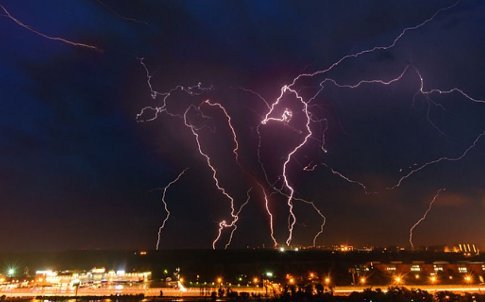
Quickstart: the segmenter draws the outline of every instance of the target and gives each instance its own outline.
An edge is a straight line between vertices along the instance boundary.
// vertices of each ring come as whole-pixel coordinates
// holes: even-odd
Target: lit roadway
[[[177,297],[201,296],[201,292],[199,288],[187,288],[185,292],[174,288],[150,288],[143,286],[137,286],[135,287],[129,287],[117,288],[113,287],[93,288],[79,288],[77,292],[77,296],[99,296],[122,295],[132,295],[143,294],[146,296],[159,296],[161,290],[164,296]],[[0,295],[5,295],[9,297],[24,297],[47,296],[76,296],[76,289],[63,289],[52,287],[46,287],[44,288],[11,288],[13,289],[0,288]],[[457,293],[481,293],[485,294],[485,285],[420,285],[419,288],[427,291],[432,293],[438,291],[449,291]],[[348,295],[355,290],[359,292],[370,287],[368,286],[336,286],[334,289],[334,295]],[[264,295],[266,292],[264,287],[231,287],[232,291],[254,293]],[[388,290],[386,286],[374,286],[373,289],[380,288],[384,291]],[[210,295],[210,292],[218,289],[216,287],[208,288],[207,295]],[[410,286],[407,288],[418,288],[417,286]],[[272,294],[272,290],[270,288],[267,293]]]

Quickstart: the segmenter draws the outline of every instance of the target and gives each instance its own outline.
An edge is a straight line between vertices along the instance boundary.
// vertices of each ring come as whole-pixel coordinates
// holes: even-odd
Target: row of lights
[[[393,277],[394,284],[404,284],[404,276],[398,275]],[[288,284],[293,285],[296,283],[296,278],[290,275],[288,273],[286,277]],[[472,283],[474,278],[470,275],[465,275],[463,279],[465,283]],[[429,281],[433,284],[438,282],[437,276],[433,275],[429,277]],[[327,285],[331,284],[331,278],[327,276],[323,278],[323,283]],[[363,276],[359,278],[359,283],[363,285],[367,284],[367,278]],[[216,280],[216,284],[223,284],[223,278],[219,276]],[[258,284],[260,280],[255,276],[252,280],[254,284]],[[310,279],[314,279],[316,275],[314,273],[310,273],[309,276]],[[416,274],[415,277],[416,279],[420,279],[420,275]],[[181,278],[180,282],[183,282],[183,278]]]
[[[403,280],[404,278],[402,276],[398,275],[396,276],[394,276],[393,279],[396,284],[402,284],[404,280]],[[472,283],[473,281],[473,277],[470,275],[465,275],[463,278],[464,282],[467,283]],[[429,281],[434,284],[438,282],[438,280],[437,276],[433,275],[432,274],[429,278]],[[416,273],[415,278],[416,279],[420,279],[420,275]],[[451,277],[450,275],[450,280],[453,279],[452,275]]]

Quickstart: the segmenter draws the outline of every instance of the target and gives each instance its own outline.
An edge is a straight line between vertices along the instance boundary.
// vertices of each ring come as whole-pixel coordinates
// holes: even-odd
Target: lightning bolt
[[[318,238],[323,234],[327,219],[326,217],[321,211],[315,204],[314,202],[310,201],[300,198],[294,198],[294,200],[302,202],[311,206],[316,213],[320,216],[322,222],[321,222],[319,231],[314,235],[312,242],[312,247],[316,247],[316,243]]]
[[[271,108],[268,101],[260,94],[257,92],[251,89],[243,87],[232,87],[232,89],[234,89],[242,91],[250,94],[253,95],[265,104],[265,106],[269,109]]]
[[[237,162],[239,163],[239,159],[238,161],[239,156],[238,152],[239,146],[235,129],[232,123],[232,119],[230,115],[228,113],[226,109],[222,104],[218,103],[214,103],[208,100],[207,100],[203,103],[209,105],[207,106],[215,107],[219,108],[223,113],[227,119],[227,123],[231,131],[234,145],[234,149],[232,151],[234,155]]]
[[[292,158],[307,142],[312,135],[312,131],[310,128],[310,122],[311,120],[308,111],[308,103],[304,101],[302,97],[294,90],[287,86],[283,86],[281,93],[277,100],[271,105],[271,108],[268,112],[265,117],[261,122],[261,124],[266,125],[270,121],[288,122],[288,114],[286,109],[283,115],[280,119],[276,118],[271,118],[270,115],[274,112],[275,108],[280,102],[285,93],[288,92],[292,94],[299,100],[303,107],[302,111],[306,117],[305,128],[307,133],[301,143],[294,148],[288,155],[283,165],[283,177],[284,183],[286,187],[289,191],[287,202],[289,210],[289,215],[288,236],[285,243],[289,246],[292,240],[294,226],[296,223],[296,217],[293,210],[293,199],[295,190],[290,183],[287,171],[288,164],[290,163]]]
[[[437,190],[433,198],[429,204],[427,209],[421,218],[412,226],[411,227],[409,231],[409,242],[411,246],[411,247],[414,251],[413,235],[413,232],[416,227],[422,222],[424,221],[429,213],[432,209],[433,205],[436,201],[441,192],[445,191],[446,189],[447,188],[442,188],[438,190]]]
[[[315,204],[313,201],[311,201],[301,198],[292,196],[292,200],[304,203],[305,204],[310,205],[317,215],[320,216],[321,220],[320,228],[314,236],[312,242],[312,247],[316,247],[316,243],[319,237],[323,234],[327,219],[326,217],[321,211]],[[272,189],[277,193],[289,199],[291,196],[285,193],[280,189],[273,186]],[[291,223],[290,221],[289,224]]]
[[[273,242],[273,246],[276,248],[278,245],[278,243],[274,235],[274,230],[273,215],[269,207],[269,198],[264,187],[264,186],[259,183],[258,184],[260,187],[264,197],[265,204],[265,208],[269,218],[270,236]]]
[[[480,140],[485,134],[485,130],[479,134],[472,143],[472,144],[467,147],[462,153],[455,157],[444,156],[425,163],[416,168],[413,169],[399,179],[393,186],[387,187],[388,190],[392,190],[400,187],[403,182],[404,181],[413,175],[421,171],[427,167],[441,162],[448,161],[458,161],[466,157],[469,152],[474,149]]]
[[[238,155],[239,144],[236,133],[234,125],[232,123],[232,119],[226,108],[220,103],[212,102],[207,100],[202,103],[208,105],[212,107],[216,107],[220,109],[223,113],[226,118],[227,124],[231,131],[234,147],[232,151],[235,159],[237,163],[243,172],[253,178],[257,186],[259,186],[262,191],[265,204],[265,208],[269,218],[270,234],[272,240],[275,247],[278,245],[277,241],[274,236],[273,215],[269,207],[269,200],[264,187],[261,183],[254,179],[251,174],[242,166],[239,160],[239,153]],[[219,240],[223,229],[228,227],[232,227],[232,229],[228,243],[225,246],[226,250],[228,248],[232,240],[233,234],[237,228],[236,224],[239,218],[233,220],[235,224],[228,224],[224,221],[219,224],[219,230],[215,242]],[[242,88],[237,88],[244,91],[248,91],[253,94],[257,94],[269,107],[268,103],[258,94],[254,91]],[[240,213],[245,204],[238,210],[237,217]],[[249,201],[249,190],[248,193],[248,197],[247,201]]]
[[[156,246],[156,250],[158,251],[161,237],[162,230],[164,229],[165,225],[169,218],[171,214],[171,213],[168,208],[168,205],[165,199],[167,191],[171,186],[180,180],[180,179],[185,173],[189,168],[185,168],[185,169],[181,171],[175,179],[170,182],[163,188],[161,200],[164,206],[164,209],[167,214],[165,218],[163,220],[161,225],[158,230]]]
[[[315,164],[311,163],[304,167],[303,170],[307,172],[311,172],[315,171],[318,166],[320,165],[326,168],[334,175],[349,183],[354,184],[362,188],[362,189],[366,195],[375,194],[379,193],[375,191],[369,191],[368,187],[362,182],[352,179],[340,172],[336,170],[331,167],[326,163],[323,162],[319,164]]]
[[[217,175],[217,170],[212,163],[210,156],[202,150],[202,148],[199,135],[196,127],[189,122],[188,118],[188,114],[191,109],[193,110],[200,111],[200,109],[193,105],[190,105],[186,110],[183,116],[185,126],[189,128],[195,138],[199,153],[204,157],[208,166],[212,172],[212,178],[217,188],[228,201],[229,201],[231,210],[230,214],[231,218],[231,222],[227,224],[226,220],[222,220],[219,224],[219,229],[233,227],[238,220],[239,219],[238,214],[235,209],[234,198],[228,193],[224,187],[220,185],[219,179]],[[213,249],[215,249],[217,243],[220,238],[220,232],[219,230],[218,235],[212,244]]]
[[[237,221],[239,220],[239,216],[243,209],[248,203],[251,197],[250,194],[251,190],[252,192],[252,187],[248,189],[247,194],[247,198],[245,202],[240,206],[236,214],[236,216],[230,224],[228,224],[224,221],[221,221],[219,224],[218,234],[216,238],[213,243],[213,247],[215,250],[215,245],[221,236],[224,228],[231,228],[231,230],[228,241],[225,245],[225,249],[227,249],[230,245],[232,241],[234,233],[237,229]]]
[[[145,72],[147,85],[150,91],[150,95],[152,99],[156,100],[158,97],[162,97],[162,104],[158,106],[149,106],[143,107],[140,111],[136,116],[136,120],[139,122],[148,122],[156,120],[160,114],[164,113],[172,117],[183,119],[183,115],[174,113],[169,111],[167,107],[167,103],[168,99],[172,96],[172,94],[178,91],[183,92],[191,96],[199,96],[208,91],[212,90],[212,86],[204,87],[200,82],[195,85],[187,87],[183,85],[177,85],[165,92],[160,92],[154,89],[151,82],[152,76],[145,62],[143,57],[139,57],[138,60]],[[145,119],[146,112],[151,112],[153,116]]]
[[[419,172],[425,168],[443,161],[458,161],[464,158],[471,150],[475,148],[477,144],[485,133],[484,129],[462,153],[454,157],[444,156],[425,163],[413,169],[399,179],[396,184],[393,185],[386,188],[388,190],[392,190],[398,188],[408,178]],[[455,93],[461,95],[467,100],[474,103],[485,103],[485,101],[471,96],[460,88],[454,88],[443,90],[435,88],[427,90],[424,89],[424,80],[418,69],[414,66],[412,66],[416,74],[419,78],[420,85],[416,95],[420,94],[428,97],[433,94],[445,95]],[[398,76],[387,81],[375,79],[373,80],[362,80],[354,84],[341,84],[332,79],[328,78],[319,83],[322,87],[328,82],[340,88],[345,88],[354,89],[366,84],[374,84],[389,85],[402,79],[411,66],[407,65],[404,69]],[[331,173],[350,183],[356,184],[362,188],[366,194],[374,194],[379,192],[373,191],[369,191],[366,185],[362,182],[352,179],[340,172],[332,168],[327,163],[321,163],[321,165],[329,169]],[[303,168],[304,171],[314,171],[317,166],[316,164],[312,165],[311,164]],[[428,113],[428,119],[433,127],[443,134],[443,133],[429,118],[429,110]],[[430,98],[427,100],[432,101]],[[442,106],[438,104],[437,106]]]
[[[314,77],[318,75],[326,74],[331,71],[338,66],[343,62],[351,58],[357,58],[363,55],[371,53],[378,51],[388,50],[394,48],[401,39],[405,36],[407,32],[416,30],[421,28],[432,21],[440,14],[445,11],[449,10],[457,6],[462,0],[459,0],[449,6],[441,8],[434,13],[434,14],[417,25],[411,26],[405,28],[394,38],[390,44],[382,46],[377,46],[354,53],[345,55],[336,61],[326,68],[321,70],[318,70],[312,73],[302,73],[295,77],[289,87],[293,87],[299,79],[303,78]]]
[[[128,17],[121,14],[108,5],[102,1],[100,0],[96,0],[98,3],[112,14],[119,18],[124,20],[127,21],[136,23],[143,24],[148,26],[149,24],[147,22],[141,21],[137,19],[132,17]]]
[[[73,41],[60,37],[48,35],[39,31],[31,26],[26,24],[20,20],[14,17],[4,6],[0,4],[0,10],[4,12],[1,15],[8,18],[15,23],[21,27],[30,31],[36,34],[37,35],[47,39],[61,42],[72,46],[90,49],[98,51],[102,51],[99,48],[93,45],[77,42]]]

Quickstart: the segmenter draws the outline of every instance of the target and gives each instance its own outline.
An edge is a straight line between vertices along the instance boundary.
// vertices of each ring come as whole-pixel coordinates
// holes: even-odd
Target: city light
[[[256,277],[253,278],[253,283],[255,284],[259,283],[259,279]]]
[[[223,281],[222,277],[219,277],[216,279],[217,283],[221,284]]]
[[[437,281],[437,277],[435,276],[431,276],[430,279],[431,284],[432,283],[436,283]]]
[[[473,280],[472,276],[470,275],[465,275],[464,277],[464,281],[467,283],[471,283]]]
[[[324,283],[328,285],[328,283],[329,285],[331,281],[330,277],[325,277],[324,282]]]
[[[16,270],[14,269],[16,268],[11,267],[9,269],[8,267],[7,274],[10,278],[11,277],[14,275]]]
[[[403,281],[402,277],[400,276],[395,276],[394,278],[394,282],[397,284],[401,284]]]
[[[366,282],[366,278],[365,277],[361,277],[359,281],[360,281],[361,284],[365,284]]]

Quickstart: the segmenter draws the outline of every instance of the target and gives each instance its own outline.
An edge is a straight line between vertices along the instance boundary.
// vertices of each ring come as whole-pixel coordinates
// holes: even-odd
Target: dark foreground
[[[347,296],[336,296],[329,292],[313,292],[304,288],[286,291],[277,297],[270,298],[259,295],[243,295],[236,293],[222,295],[214,291],[210,296],[202,297],[146,297],[143,295],[121,295],[99,296],[83,296],[79,297],[65,296],[38,296],[34,298],[21,298],[1,296],[0,301],[11,302],[22,302],[26,301],[39,302],[53,302],[57,301],[62,302],[86,301],[93,302],[140,302],[177,301],[264,301],[327,302],[455,302],[485,302],[485,293],[455,293],[448,291],[443,291],[432,293],[419,289],[409,289],[402,287],[391,287],[384,291],[380,289],[367,289],[361,292],[354,292]]]

